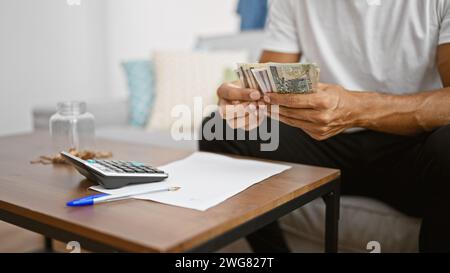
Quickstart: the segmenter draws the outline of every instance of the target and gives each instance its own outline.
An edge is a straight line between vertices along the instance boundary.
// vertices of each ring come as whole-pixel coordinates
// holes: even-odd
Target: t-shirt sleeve
[[[301,53],[301,49],[299,41],[293,5],[291,0],[271,0],[269,6],[269,12],[268,19],[265,30],[265,37],[262,48],[265,50],[287,53]]]
[[[450,1],[444,1],[442,6],[441,19],[440,31],[439,38],[439,44],[450,43]]]

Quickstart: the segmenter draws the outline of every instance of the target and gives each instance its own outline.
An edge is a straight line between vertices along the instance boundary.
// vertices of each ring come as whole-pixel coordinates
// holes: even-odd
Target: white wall
[[[120,65],[123,60],[150,58],[152,51],[156,49],[191,49],[195,44],[196,38],[200,35],[212,35],[234,33],[239,30],[239,18],[236,13],[237,0],[116,0],[108,0],[108,6],[106,14],[107,20],[108,70],[108,89],[115,97],[126,97],[126,83]]]
[[[106,97],[125,97],[127,93],[124,75],[120,67],[122,60],[149,58],[151,50],[164,48],[181,49],[188,49],[192,47],[197,36],[235,32],[238,28],[238,18],[235,13],[236,0],[81,0],[81,6],[68,6],[66,0],[0,0],[0,135],[19,133],[33,130],[31,112],[34,106],[42,104],[54,105],[57,101],[74,99],[85,100],[96,100]]]
[[[0,5],[0,134],[10,134],[30,131],[32,127],[31,110],[34,105],[45,103],[53,103],[60,100],[75,99],[85,100],[104,96],[106,92],[106,60],[104,32],[104,0],[97,0],[83,1],[81,6],[68,6],[65,0],[1,0]]]

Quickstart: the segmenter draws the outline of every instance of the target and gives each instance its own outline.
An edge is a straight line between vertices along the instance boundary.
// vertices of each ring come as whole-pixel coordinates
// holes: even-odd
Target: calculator
[[[97,183],[107,189],[114,189],[133,184],[157,182],[161,181],[167,178],[168,174],[163,171],[151,166],[138,162],[115,160],[98,160],[96,159],[84,160],[73,155],[67,152],[61,152],[61,154],[66,161],[72,165],[84,176],[88,179]]]

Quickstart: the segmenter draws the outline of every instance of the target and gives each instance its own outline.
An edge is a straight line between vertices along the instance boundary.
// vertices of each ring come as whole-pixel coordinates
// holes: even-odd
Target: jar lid
[[[77,101],[67,101],[65,102],[59,102],[57,105],[57,111],[62,115],[78,115],[86,113],[87,107],[85,102]]]

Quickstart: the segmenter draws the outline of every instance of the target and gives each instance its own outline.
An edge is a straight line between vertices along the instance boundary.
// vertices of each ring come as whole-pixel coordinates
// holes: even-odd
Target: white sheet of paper
[[[217,154],[201,152],[196,152],[191,155],[181,160],[173,162],[157,168],[169,173],[169,178],[162,182],[134,185],[112,190],[107,190],[100,186],[94,186],[90,189],[109,194],[120,194],[130,192],[151,190],[169,186],[178,186],[182,188],[174,192],[159,192],[136,196],[134,198],[150,200],[172,205],[204,211],[235,195],[249,187],[265,179],[291,168],[287,165],[269,163],[252,160],[237,159]]]

